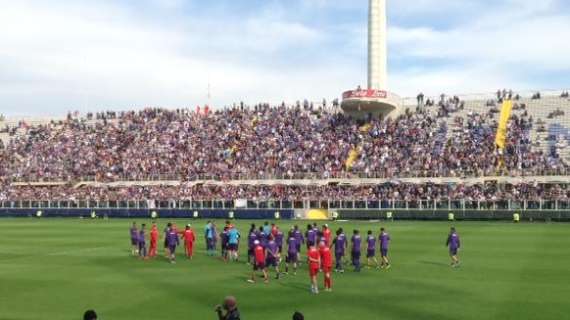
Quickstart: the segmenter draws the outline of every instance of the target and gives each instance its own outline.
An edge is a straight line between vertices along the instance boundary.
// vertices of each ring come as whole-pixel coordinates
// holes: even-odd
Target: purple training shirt
[[[455,231],[448,236],[447,243],[450,249],[456,249],[460,248],[460,240],[458,235]]]
[[[388,249],[389,244],[390,240],[390,237],[388,233],[386,232],[382,232],[379,237],[380,247],[383,249]]]
[[[254,247],[254,241],[257,240],[258,240],[257,232],[255,231],[251,232],[250,232],[248,236],[248,247],[249,249],[253,249]]]
[[[333,242],[334,242],[335,248],[335,253],[344,254],[345,252],[345,248],[347,247],[347,243],[345,234],[343,233],[342,233],[336,237]]]
[[[179,239],[178,235],[174,230],[170,230],[167,235],[167,243],[169,247],[174,247],[178,245],[179,243]]]
[[[138,238],[138,231],[136,227],[131,227],[130,230],[130,236],[132,240],[137,240]]]
[[[297,248],[297,239],[293,236],[291,236],[288,240],[288,253],[292,254],[296,254],[298,253]]]
[[[283,239],[284,235],[283,232],[279,231],[278,231],[275,236],[275,241],[277,245],[277,246],[282,247],[283,243]]]
[[[267,250],[269,257],[276,258],[278,254],[278,248],[277,244],[274,240],[270,240],[267,244]]]
[[[367,249],[370,251],[375,251],[376,245],[376,240],[374,236],[373,235],[369,235],[367,238]]]
[[[297,241],[297,245],[303,244],[304,242],[304,238],[302,232],[299,230],[295,230],[294,232],[294,236]]]
[[[351,239],[352,243],[352,252],[360,252],[361,250],[361,236],[359,235],[353,235]]]

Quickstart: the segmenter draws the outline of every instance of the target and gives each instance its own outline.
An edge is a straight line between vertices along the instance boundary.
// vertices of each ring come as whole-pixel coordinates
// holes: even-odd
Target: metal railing
[[[144,177],[135,177],[128,175],[118,175],[114,177],[100,179],[94,176],[86,176],[78,178],[66,177],[68,178],[50,177],[13,177],[10,181],[17,183],[63,183],[108,182],[134,182],[175,181],[185,182],[200,181],[229,181],[252,180],[315,180],[338,179],[388,179],[429,178],[482,178],[505,177],[556,176],[566,176],[570,175],[570,168],[563,167],[556,169],[535,169],[512,170],[510,171],[493,169],[476,171],[466,170],[453,173],[452,172],[438,173],[430,171],[405,171],[388,174],[385,172],[352,172],[348,171],[330,172],[265,173],[219,173],[215,174],[207,173],[194,173],[190,175],[185,175],[174,173],[151,174]]]
[[[325,200],[321,199],[311,200],[280,200],[276,199],[260,200],[244,200],[238,207],[235,200],[144,200],[104,201],[84,200],[76,201],[72,200],[64,201],[0,201],[0,209],[132,209],[167,209],[190,210],[213,209],[294,209],[361,210],[379,210],[452,211],[474,210],[479,211],[520,210],[570,210],[570,200],[566,199],[558,200],[553,199],[477,201],[461,199],[417,200],[411,201],[391,200],[387,199],[381,200]]]

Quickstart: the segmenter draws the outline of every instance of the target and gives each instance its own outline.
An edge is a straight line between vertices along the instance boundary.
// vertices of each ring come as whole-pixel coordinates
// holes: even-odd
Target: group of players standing
[[[289,231],[286,238],[287,250],[285,261],[285,270],[284,274],[288,274],[290,266],[295,276],[298,266],[301,262],[301,248],[304,243],[307,249],[307,261],[311,283],[311,292],[318,293],[317,275],[323,271],[325,291],[332,291],[333,249],[335,262],[335,272],[344,272],[344,261],[349,242],[342,228],[338,229],[333,240],[331,229],[325,224],[320,228],[314,223],[308,225],[304,234],[295,224]],[[248,281],[252,283],[256,282],[256,271],[262,271],[264,282],[269,282],[269,268],[274,268],[276,273],[275,279],[279,279],[281,274],[280,267],[282,260],[284,241],[283,232],[274,224],[270,225],[266,222],[264,226],[258,228],[252,223],[248,236],[248,262],[253,264],[252,276]],[[390,268],[390,261],[388,257],[388,249],[390,241],[390,236],[385,229],[381,227],[378,239],[373,235],[372,231],[368,231],[367,238],[367,266],[385,269]],[[350,242],[351,261],[355,272],[361,272],[361,252],[362,240],[359,230],[354,230]],[[376,253],[377,243],[379,243],[381,261],[376,260]]]
[[[323,272],[325,291],[332,291],[333,249],[334,251],[335,272],[344,273],[345,256],[349,246],[349,241],[342,227],[338,229],[334,238],[331,230],[326,223],[320,229],[316,223],[307,225],[307,230],[303,233],[296,224],[288,231],[287,238],[277,225],[266,222],[258,228],[252,223],[247,240],[248,248],[247,263],[254,266],[251,278],[247,280],[252,283],[256,283],[256,272],[261,270],[265,284],[269,282],[269,268],[274,268],[276,274],[274,278],[279,279],[282,274],[288,274],[291,267],[294,276],[301,262],[301,247],[306,244],[307,252],[307,261],[311,284],[311,292],[318,294],[318,273]],[[218,238],[221,242],[221,256],[224,261],[239,261],[239,246],[241,235],[234,225],[227,220],[222,232],[218,234],[217,228],[214,222],[208,221],[204,230],[207,255],[215,255]],[[385,228],[381,228],[378,237],[374,236],[372,230],[368,231],[365,239],[367,268],[389,269],[391,267],[388,252],[391,238]],[[194,245],[196,237],[190,223],[180,232],[174,223],[168,223],[164,231],[164,241],[165,257],[172,263],[176,262],[175,252],[180,243],[180,238],[183,240],[186,258],[192,259]],[[140,230],[134,222],[130,229],[132,249],[132,255],[138,256],[142,259],[151,259],[156,257],[159,235],[157,224],[153,222],[149,236],[150,247],[147,253],[146,238],[146,225],[142,223]],[[350,239],[350,259],[355,272],[361,272],[361,255],[362,239],[359,230],[354,230]],[[460,244],[459,237],[456,231],[452,226],[445,245],[449,247],[452,267],[459,267],[459,260],[457,254]],[[285,242],[288,248],[283,262],[282,256]],[[280,271],[280,267],[284,261],[285,267],[284,273]],[[375,257],[379,246],[380,260]]]
[[[165,257],[172,263],[176,263],[176,249],[180,244],[180,237],[184,241],[185,253],[187,258],[192,259],[193,255],[193,249],[196,238],[190,224],[187,225],[184,230],[178,231],[177,226],[174,224],[169,222],[163,231],[164,233],[164,249]],[[149,236],[150,245],[147,252],[146,231],[146,224],[141,224],[140,230],[134,221],[130,229],[130,234],[132,249],[131,254],[145,260],[156,258],[157,254],[159,235],[158,227],[154,221],[152,225]]]

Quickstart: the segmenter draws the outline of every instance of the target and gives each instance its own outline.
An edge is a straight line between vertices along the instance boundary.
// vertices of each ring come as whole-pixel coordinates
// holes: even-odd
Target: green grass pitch
[[[244,262],[224,264],[219,259],[205,256],[202,235],[205,220],[191,221],[199,236],[194,261],[186,261],[179,250],[178,263],[172,266],[161,257],[155,261],[140,261],[130,256],[129,227],[131,220],[27,219],[0,219],[0,319],[79,319],[85,309],[95,308],[103,320],[120,319],[216,319],[214,308],[226,294],[236,295],[243,320],[290,319],[295,309],[304,312],[306,319],[540,319],[565,319],[570,313],[570,224],[516,224],[492,222],[454,222],[462,239],[462,268],[450,269],[444,243],[450,223],[442,222],[339,222],[330,224],[334,231],[340,225],[347,231],[357,228],[363,233],[372,228],[377,235],[380,226],[386,226],[392,237],[391,254],[393,265],[390,270],[366,270],[358,273],[333,274],[333,293],[323,292],[317,296],[310,295],[306,264],[296,276],[286,276],[267,285],[259,282],[254,285],[245,282],[251,270]],[[250,221],[238,221],[237,225],[245,238]],[[293,222],[279,221],[281,228],[286,230]],[[167,221],[159,220],[161,230]],[[179,227],[188,221],[177,220]],[[298,221],[299,225],[304,228],[306,222]],[[245,248],[241,245],[242,259]],[[322,287],[322,273],[319,279]]]

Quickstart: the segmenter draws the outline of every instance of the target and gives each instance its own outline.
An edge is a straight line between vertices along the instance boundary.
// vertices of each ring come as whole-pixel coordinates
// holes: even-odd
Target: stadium
[[[237,103],[226,107],[205,105],[191,108],[166,108],[152,107],[105,111],[100,107],[61,116],[0,116],[0,293],[0,319],[77,319],[87,310],[95,310],[101,319],[241,319],[292,319],[354,319],[566,319],[569,277],[570,159],[570,96],[568,90],[519,90],[503,88],[480,94],[446,93],[403,97],[388,88],[387,0],[368,1],[367,85],[337,93],[341,99],[320,100],[302,99],[292,103]],[[332,250],[335,259],[323,257],[323,248]],[[313,268],[312,251],[317,251],[318,267]],[[262,253],[262,267],[258,267],[257,247]]]

